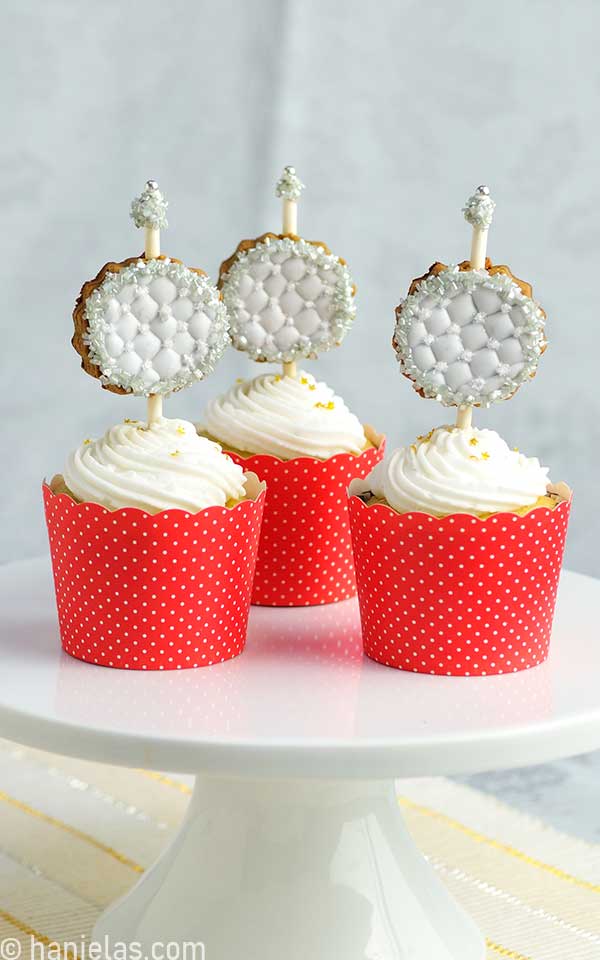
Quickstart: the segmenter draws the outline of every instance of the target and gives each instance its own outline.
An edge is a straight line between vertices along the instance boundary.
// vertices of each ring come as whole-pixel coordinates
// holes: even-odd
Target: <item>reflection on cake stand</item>
[[[138,941],[148,956],[153,942],[203,942],[208,960],[306,960],[484,960],[483,935],[450,897],[408,836],[395,796],[393,777],[466,772],[542,761],[600,747],[600,651],[594,627],[600,616],[600,592],[595,581],[571,573],[563,576],[550,658],[544,665],[516,675],[470,679],[412,675],[363,659],[356,601],[325,607],[252,611],[247,650],[241,657],[211,668],[154,674],[102,669],[70,659],[60,651],[48,561],[38,560],[0,568],[0,645],[4,682],[0,691],[0,733],[15,740],[75,756],[155,769],[197,773],[196,784],[184,824],[169,848],[129,894],[100,918],[93,936],[111,943]]]

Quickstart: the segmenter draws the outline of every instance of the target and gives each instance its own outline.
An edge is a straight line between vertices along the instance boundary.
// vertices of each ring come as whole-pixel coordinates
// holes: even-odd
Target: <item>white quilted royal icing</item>
[[[420,511],[438,517],[460,512],[471,514],[491,513],[533,505],[546,491],[548,483],[548,469],[541,466],[537,458],[529,458],[510,448],[494,430],[470,428],[464,429],[444,425],[409,447],[396,450],[388,461],[378,464],[362,484],[362,488],[386,500],[388,504],[399,512]]]
[[[205,410],[200,429],[218,440],[224,447],[256,454],[268,454],[285,460],[303,456],[325,459],[342,452],[357,454],[363,450],[367,442],[363,428],[357,417],[349,411],[344,402],[324,383],[316,381],[312,375],[300,371],[296,377],[274,375],[263,375],[251,380],[236,384],[224,395],[215,399]]]
[[[353,286],[348,269],[334,256],[302,239],[296,240],[267,238],[249,250],[239,252],[235,261],[223,278],[222,293],[230,318],[233,345],[257,360],[292,362],[296,357],[316,357],[318,353],[339,344],[354,320]]]
[[[69,490],[82,502],[96,502],[111,509],[137,507],[151,513],[177,507],[194,513],[211,505],[223,506],[231,499],[244,498],[245,477],[242,469],[223,453],[218,444],[197,435],[194,425],[184,420],[161,418],[149,425],[135,421],[126,421],[108,429],[104,436],[97,440],[87,440],[69,456],[64,471],[64,480]]]
[[[432,397],[447,405],[487,405],[511,396],[519,386],[534,374],[543,348],[543,313],[536,302],[523,294],[520,288],[508,275],[500,273],[491,275],[485,271],[461,271],[453,266],[420,282],[417,290],[402,303],[397,312],[394,345],[401,368],[428,397]]]
[[[207,278],[170,259],[140,261],[115,273],[108,273],[103,282],[85,301],[85,315],[88,327],[84,339],[89,348],[89,357],[100,369],[102,382],[118,386],[137,395],[165,394],[185,387],[209,374],[229,343],[227,315],[216,288]]]

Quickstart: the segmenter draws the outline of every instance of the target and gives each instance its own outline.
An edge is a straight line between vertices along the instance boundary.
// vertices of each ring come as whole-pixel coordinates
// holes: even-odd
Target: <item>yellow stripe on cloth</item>
[[[457,820],[441,812],[416,803],[405,797],[399,796],[398,801],[401,806],[412,810],[423,816],[429,817],[439,821],[452,828],[461,832],[476,842],[487,845],[527,864],[533,867],[546,872],[563,881],[568,882],[595,893],[600,893],[600,885],[574,876],[559,868],[541,861],[512,846],[485,835],[471,828]]]
[[[515,950],[509,949],[498,944],[489,939],[486,939],[486,943],[487,949],[492,951],[497,956],[507,958],[507,960],[532,960],[532,958],[524,955]]]
[[[27,815],[38,819],[49,825],[66,832],[80,840],[93,846],[98,850],[139,874],[143,873],[145,868],[122,853],[96,839],[89,834],[84,832],[17,799],[0,790],[0,801],[10,805]]]
[[[30,939],[32,939],[46,947],[55,947],[56,941],[54,941],[31,926],[8,912],[0,908],[0,918]],[[54,956],[58,955],[67,960],[78,960],[77,954],[70,950],[65,951],[61,949],[56,950],[56,947],[53,951]]]
[[[165,774],[152,771],[147,771],[139,769],[138,773],[163,785],[168,786],[187,796],[191,795],[193,791],[191,787],[186,783],[174,779]]]
[[[526,931],[547,929],[564,940],[566,946],[584,952],[557,954],[562,959],[581,956],[588,960],[590,945],[600,938],[600,886],[595,880],[565,867],[578,855],[581,868],[590,870],[596,876],[600,865],[600,851],[587,846],[583,857],[580,842],[562,836],[525,816],[505,808],[497,813],[506,839],[506,822],[517,819],[517,832],[523,837],[523,825],[529,821],[533,846],[541,847],[540,839],[555,852],[563,867],[534,855],[515,845],[487,834],[441,811],[403,796],[398,799],[414,839],[425,855],[470,875],[477,888],[477,894],[457,888],[452,876],[443,877],[454,895],[468,903],[470,910],[494,942],[510,945],[517,953],[538,955],[527,942],[509,943],[513,935],[523,939],[516,926],[518,918]],[[448,783],[449,807],[463,791],[466,809],[478,821],[477,803],[482,810],[480,794]],[[491,914],[497,917],[497,926],[492,928],[482,912],[486,901]],[[492,823],[497,801],[487,798],[487,822]],[[502,905],[509,897],[513,905],[503,918],[501,913]]]
[[[41,876],[50,878],[71,894],[77,895],[98,909],[102,909],[129,890],[134,880],[140,876],[144,868],[140,863],[121,852],[112,844],[106,844],[91,834],[14,797],[6,791],[0,791],[0,802],[3,806],[0,822],[0,847],[6,856]],[[94,824],[96,819],[94,806],[88,806],[88,813],[83,812],[83,822]],[[40,793],[40,802],[44,802],[52,788],[50,781],[44,780]],[[120,838],[122,826],[116,821],[112,828]],[[8,912],[21,915],[15,903]],[[77,797],[78,803],[84,803],[84,797]],[[6,903],[0,900],[0,906],[6,907]]]

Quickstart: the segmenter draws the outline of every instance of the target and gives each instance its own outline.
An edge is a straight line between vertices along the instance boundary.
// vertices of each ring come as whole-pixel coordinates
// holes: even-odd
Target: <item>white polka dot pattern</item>
[[[233,658],[243,651],[265,494],[261,493],[256,501],[246,500],[231,509],[211,506],[195,514],[173,509],[152,516],[135,507],[111,511],[95,503],[77,504],[65,494],[56,495],[44,484],[43,493],[55,585],[61,638],[64,651],[81,660],[110,667],[143,670],[167,670],[207,666]]]
[[[481,676],[515,672],[535,666],[546,660],[571,503],[564,501],[553,509],[537,508],[523,517],[501,512],[485,520],[459,513],[439,520],[421,512],[398,514],[386,505],[367,506],[356,496],[350,497],[349,508],[365,654],[376,661],[402,670],[452,676]]]
[[[259,455],[243,458],[233,452],[225,450],[234,461],[267,483],[267,492],[252,599],[253,604],[268,606],[306,606],[331,603],[355,596],[356,588],[348,515],[346,490],[351,479],[358,477],[365,478],[384,455],[385,441],[377,448],[371,447],[358,456],[345,453],[338,454],[324,461],[305,457],[284,461],[272,456]]]

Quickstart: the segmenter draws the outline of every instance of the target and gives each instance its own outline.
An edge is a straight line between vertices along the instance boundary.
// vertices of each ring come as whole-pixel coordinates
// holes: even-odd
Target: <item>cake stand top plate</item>
[[[449,678],[398,672],[362,657],[357,601],[300,609],[252,608],[247,648],[241,657],[217,666],[195,670],[151,673],[108,669],[74,661],[60,649],[49,559],[43,558],[0,567],[0,734],[19,742],[78,757],[152,769],[249,777],[348,778],[366,779],[460,773],[535,763],[600,747],[600,644],[597,637],[600,620],[600,582],[566,571],[562,578],[549,662],[524,673],[482,678]]]

